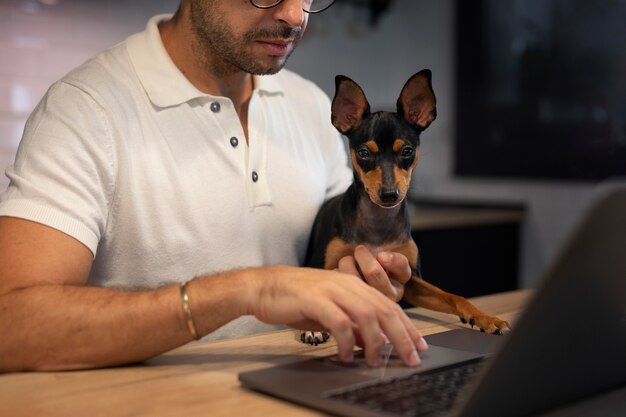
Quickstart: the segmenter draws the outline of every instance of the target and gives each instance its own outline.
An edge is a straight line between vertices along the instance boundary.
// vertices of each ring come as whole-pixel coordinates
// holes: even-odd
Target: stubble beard
[[[275,74],[283,68],[302,37],[303,28],[299,27],[278,26],[271,28],[259,28],[246,32],[241,37],[237,37],[231,27],[225,22],[218,19],[219,14],[200,2],[191,2],[191,21],[195,37],[195,41],[193,47],[196,57],[203,66],[217,76],[224,76],[242,71],[255,75],[266,75]],[[245,50],[258,39],[293,39],[293,46],[289,54],[282,56],[267,56],[265,62]]]

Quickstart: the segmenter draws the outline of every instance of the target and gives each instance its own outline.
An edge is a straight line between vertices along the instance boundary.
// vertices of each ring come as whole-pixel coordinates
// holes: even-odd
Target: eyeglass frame
[[[250,3],[255,7],[259,9],[263,9],[263,10],[272,8],[277,6],[283,2],[285,0],[276,0],[273,4],[266,6],[261,6],[255,3],[255,0],[250,0]],[[306,13],[311,14],[315,14],[320,13],[326,10],[332,6],[336,1],[337,0],[333,0],[331,3],[322,9],[315,11],[308,11],[303,8],[301,9]]]

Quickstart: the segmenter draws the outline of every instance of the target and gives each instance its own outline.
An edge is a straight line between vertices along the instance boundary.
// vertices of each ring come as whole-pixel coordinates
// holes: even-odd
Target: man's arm
[[[0,332],[3,336],[0,343],[0,371],[74,369],[116,365],[145,359],[181,345],[191,339],[184,325],[178,289],[173,287],[144,292],[129,292],[85,286],[93,258],[91,252],[77,240],[54,229],[29,221],[8,217],[0,217]]]
[[[56,230],[33,222],[7,217],[0,217],[0,334],[0,371],[78,369],[118,365],[144,360],[179,346],[191,340],[183,310],[178,285],[148,291],[132,292],[84,286],[93,260],[90,251],[75,239]],[[386,337],[394,344],[406,364],[415,365],[419,362],[416,352],[426,348],[423,340],[399,307],[377,290],[365,284],[358,278],[337,272],[288,267],[271,267],[240,270],[195,279],[188,286],[189,302],[198,331],[202,336],[243,314],[250,314],[268,323],[291,325],[298,328],[325,329],[335,336],[342,360],[350,360],[356,339],[363,341],[368,363],[377,364]]]

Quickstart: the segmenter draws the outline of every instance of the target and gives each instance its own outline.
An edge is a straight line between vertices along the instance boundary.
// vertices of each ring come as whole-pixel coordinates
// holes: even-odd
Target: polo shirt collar
[[[127,40],[127,49],[132,63],[139,79],[148,96],[153,104],[161,108],[176,106],[194,99],[202,97],[213,97],[197,89],[184,75],[173,62],[163,45],[158,26],[160,22],[171,18],[172,14],[157,15],[149,20],[145,31],[131,36]],[[282,93],[283,89],[276,77],[269,74],[269,76],[253,76],[254,89],[269,93]]]
[[[260,76],[255,74],[253,77],[254,89],[260,91],[265,92],[269,94],[278,93],[284,93],[284,89],[276,75],[264,75]]]

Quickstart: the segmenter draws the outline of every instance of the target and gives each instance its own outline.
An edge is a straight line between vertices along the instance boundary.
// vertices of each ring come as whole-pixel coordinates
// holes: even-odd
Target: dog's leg
[[[498,318],[485,314],[464,298],[444,291],[416,276],[414,276],[406,287],[404,299],[413,305],[436,311],[457,315],[464,324],[470,324],[471,327],[477,326],[481,331],[496,334],[504,334],[511,330],[509,323]]]

